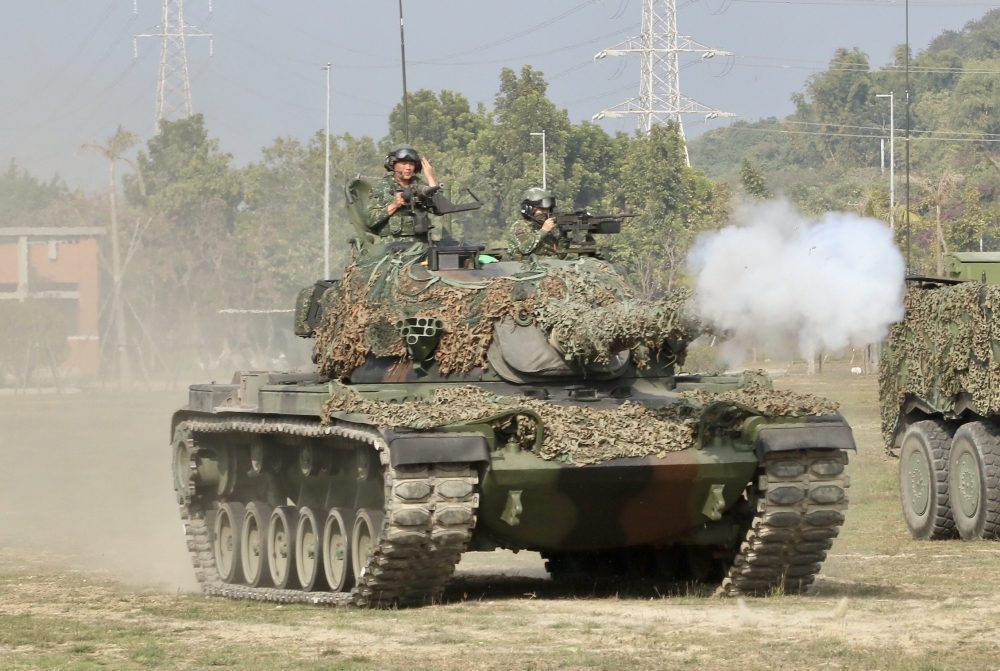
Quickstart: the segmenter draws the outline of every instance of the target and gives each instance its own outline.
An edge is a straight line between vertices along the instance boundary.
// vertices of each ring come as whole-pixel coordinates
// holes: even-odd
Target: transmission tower
[[[625,42],[596,54],[595,61],[610,56],[639,56],[641,64],[639,96],[596,114],[592,119],[599,120],[606,117],[617,118],[637,116],[639,128],[647,132],[654,126],[670,121],[677,121],[680,130],[681,138],[685,139],[682,115],[704,115],[706,120],[721,117],[733,117],[737,115],[708,107],[681,94],[679,71],[679,54],[684,53],[700,54],[703,60],[718,56],[732,57],[732,53],[707,47],[686,36],[678,35],[676,0],[643,0],[641,36],[628,38]],[[689,166],[690,162],[685,140],[685,158]]]
[[[161,48],[156,105],[156,127],[158,132],[160,121],[189,117],[193,112],[191,89],[186,48],[186,39],[190,37],[209,37],[209,56],[212,56],[213,44],[212,35],[184,21],[184,0],[163,0],[162,17],[159,25],[149,28],[146,33],[134,35],[134,55],[138,58],[138,38],[153,37],[161,39]],[[138,0],[134,0],[134,15],[138,12]],[[209,13],[212,13],[212,0],[209,0]]]

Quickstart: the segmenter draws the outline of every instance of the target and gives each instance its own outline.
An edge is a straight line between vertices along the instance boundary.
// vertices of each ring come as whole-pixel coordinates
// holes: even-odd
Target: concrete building
[[[105,228],[89,227],[15,227],[0,229],[0,300],[46,299],[56,302],[68,318],[70,354],[60,367],[68,375],[95,375],[98,371],[100,357],[98,268],[99,256],[97,237],[105,234]]]

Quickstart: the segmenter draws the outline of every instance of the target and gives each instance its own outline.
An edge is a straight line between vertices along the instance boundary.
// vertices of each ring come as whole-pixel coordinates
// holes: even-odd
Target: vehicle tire
[[[956,534],[949,496],[948,465],[952,442],[952,431],[942,422],[935,420],[925,420],[909,425],[903,437],[899,460],[899,487],[904,519],[913,537],[918,540],[936,540],[954,538]]]
[[[1000,524],[1000,426],[987,422],[971,422],[961,426],[956,432],[951,445],[948,470],[953,517],[956,529],[963,540],[974,540],[982,538],[996,538]]]

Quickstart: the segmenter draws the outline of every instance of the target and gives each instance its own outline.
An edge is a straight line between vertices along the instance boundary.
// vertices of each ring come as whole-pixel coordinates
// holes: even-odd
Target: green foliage
[[[448,90],[442,90],[439,95],[425,88],[408,95],[410,143],[419,146],[423,152],[431,156],[451,151],[464,151],[486,126],[488,122],[482,110],[478,113],[471,112],[469,101],[462,95]],[[401,102],[390,114],[388,139],[392,143],[404,143],[404,134],[402,125],[403,107]]]
[[[140,152],[137,162],[145,179],[147,195],[143,197],[134,178],[125,177],[126,194],[132,203],[146,205],[154,211],[178,220],[183,227],[188,228],[204,222],[204,205],[212,201],[212,217],[220,215],[229,223],[242,198],[241,185],[236,172],[230,168],[232,156],[219,150],[218,140],[209,139],[202,114],[196,114],[186,119],[160,122],[159,133],[148,142],[146,151]]]
[[[745,158],[741,161],[740,174],[740,181],[745,192],[754,200],[764,200],[773,197],[766,185],[766,180],[763,174],[755,168],[749,160]]]
[[[630,210],[639,215],[628,221],[616,241],[615,258],[628,269],[645,297],[649,298],[673,287],[683,266],[687,250],[698,232],[723,225],[728,216],[729,193],[727,189],[686,165],[683,141],[675,124],[654,128],[644,136],[639,136],[628,143],[621,172],[621,193]]]

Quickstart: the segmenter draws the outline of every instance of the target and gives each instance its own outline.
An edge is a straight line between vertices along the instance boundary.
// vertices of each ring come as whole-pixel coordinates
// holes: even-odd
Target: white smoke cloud
[[[734,225],[700,235],[688,257],[688,267],[697,281],[693,306],[704,323],[732,335],[723,346],[723,357],[732,365],[740,363],[753,345],[775,355],[796,352],[804,357],[880,342],[887,335],[889,326],[902,318],[905,265],[888,226],[879,221],[841,212],[830,212],[815,220],[798,212],[787,201],[775,200],[738,210]]]

